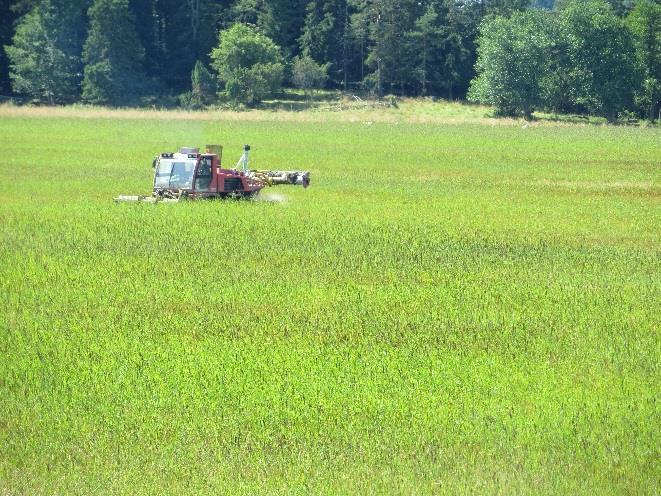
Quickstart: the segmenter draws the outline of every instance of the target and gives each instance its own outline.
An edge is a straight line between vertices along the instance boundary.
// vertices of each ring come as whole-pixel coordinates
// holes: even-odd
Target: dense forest
[[[0,95],[53,104],[77,102],[110,105],[201,105],[226,101],[254,104],[286,85],[306,89],[323,87],[382,97],[387,94],[473,100],[491,104],[502,114],[530,115],[534,109],[596,113],[614,119],[617,113],[628,112],[651,118],[658,116],[661,74],[661,4],[656,0],[244,0],[0,0]]]

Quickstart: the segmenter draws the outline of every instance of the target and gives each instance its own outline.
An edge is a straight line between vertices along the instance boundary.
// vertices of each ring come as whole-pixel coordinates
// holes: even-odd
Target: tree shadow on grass
[[[596,125],[600,126],[606,123],[606,119],[602,117],[590,116],[582,114],[557,114],[535,113],[532,120],[543,122],[557,122],[571,124],[581,124]]]
[[[266,110],[272,110],[276,111],[281,110],[298,112],[318,108],[324,105],[340,101],[342,96],[340,92],[334,91],[313,91],[306,95],[304,92],[293,90],[284,90],[276,95],[271,99],[260,102],[255,108]]]

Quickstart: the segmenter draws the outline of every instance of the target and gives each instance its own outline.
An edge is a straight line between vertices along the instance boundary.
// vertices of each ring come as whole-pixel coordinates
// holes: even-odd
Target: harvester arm
[[[307,189],[310,183],[310,173],[307,171],[277,171],[255,170],[251,170],[249,173],[253,178],[264,182],[269,186],[286,184],[293,185],[300,185]]]
[[[287,184],[292,185],[302,185],[305,189],[310,185],[310,173],[307,171],[283,171],[261,170],[249,170],[249,159],[250,145],[244,145],[244,151],[237,164],[237,169],[241,169],[247,176],[268,186]]]

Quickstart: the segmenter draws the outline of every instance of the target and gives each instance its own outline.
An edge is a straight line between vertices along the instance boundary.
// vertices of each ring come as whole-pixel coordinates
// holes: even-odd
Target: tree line
[[[284,83],[306,89],[325,87],[382,96],[386,94],[470,99],[494,105],[499,113],[528,115],[536,109],[600,113],[610,118],[622,110],[653,116],[659,104],[660,0],[145,0],[0,0],[0,95],[16,94],[51,104],[78,102],[109,105],[201,105],[222,101],[252,104],[279,90]]]

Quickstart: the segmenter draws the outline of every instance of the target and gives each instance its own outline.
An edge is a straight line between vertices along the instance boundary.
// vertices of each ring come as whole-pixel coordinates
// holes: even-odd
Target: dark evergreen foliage
[[[533,25],[510,23],[512,40],[520,35],[519,54],[502,52],[502,61],[514,57],[511,63],[538,59],[537,49],[545,51],[543,80],[535,81],[535,108],[595,112],[612,117],[625,108],[650,117],[658,112],[661,77],[659,73],[659,0],[197,0],[0,0],[0,95],[12,92],[49,103],[65,103],[79,100],[116,105],[180,101],[193,98],[197,103],[213,103],[205,83],[192,88],[191,73],[196,81],[207,81],[204,71],[212,64],[211,52],[218,47],[219,33],[238,23],[255,26],[259,34],[272,41],[284,59],[275,72],[290,81],[300,81],[303,68],[324,67],[328,78],[317,78],[326,87],[379,96],[388,94],[464,98],[476,74],[478,28],[483,25],[482,45],[486,44],[484,34],[495,19],[517,19],[518,12],[533,10],[540,13]],[[233,94],[244,95],[236,81],[270,89],[273,81],[259,71],[243,75],[230,84]],[[544,40],[544,47],[524,43],[534,33],[534,41]],[[511,102],[510,109],[522,105],[521,112],[528,113],[528,104]],[[508,86],[506,94],[515,95],[517,88]],[[298,72],[293,78],[294,63]]]
[[[345,87],[349,77],[349,52],[350,48],[349,29],[349,6],[346,0],[314,0],[307,4],[305,21],[299,41],[302,54],[321,64],[327,64],[332,82],[337,86]]]
[[[203,63],[198,60],[195,65],[191,75],[191,103],[194,105],[203,105],[212,101],[216,91],[216,84],[212,75]]]
[[[14,24],[16,17],[10,0],[0,0],[0,95],[8,96],[11,91],[11,87],[9,75],[9,59],[3,47],[11,43],[14,32]]]
[[[85,64],[82,99],[88,103],[118,105],[126,103],[135,103],[146,87],[143,65],[145,53],[135,26],[135,16],[129,8],[128,0],[95,0],[89,11],[90,27],[83,54]]]
[[[39,101],[51,103],[68,103],[79,99],[82,68],[81,53],[86,23],[85,12],[88,5],[87,0],[43,0],[37,4],[18,21],[11,45],[5,49],[9,60],[9,75],[14,91]]]

